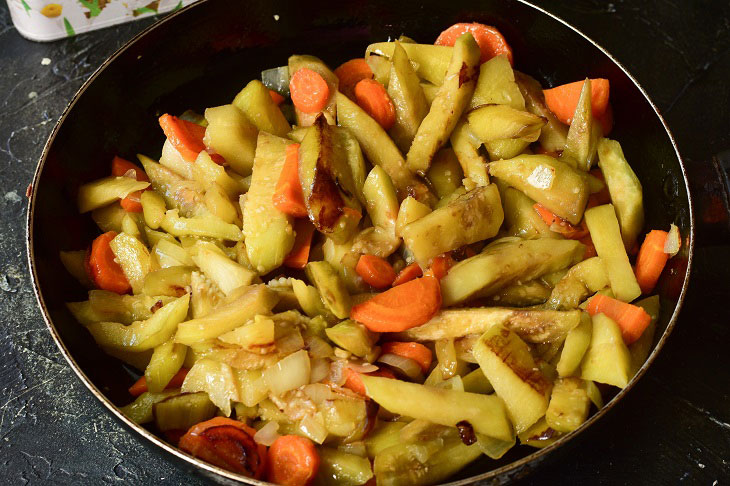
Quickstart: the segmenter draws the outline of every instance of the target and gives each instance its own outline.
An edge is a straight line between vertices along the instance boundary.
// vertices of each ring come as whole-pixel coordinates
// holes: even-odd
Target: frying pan
[[[447,26],[458,21],[475,21],[497,26],[513,47],[516,68],[551,86],[590,76],[610,79],[616,124],[612,137],[620,141],[629,159],[643,184],[647,228],[667,228],[671,222],[679,225],[684,247],[663,275],[658,287],[663,305],[652,353],[632,381],[581,427],[543,450],[515,447],[501,460],[480,459],[452,479],[458,484],[500,484],[525,475],[558,448],[589,427],[620,401],[650,366],[674,327],[687,287],[695,242],[695,221],[690,193],[695,195],[700,224],[711,227],[716,238],[728,239],[728,156],[689,168],[683,164],[669,129],[644,91],[614,58],[570,25],[527,2],[498,0],[403,1],[377,0],[356,3],[310,0],[304,10],[299,3],[228,0],[204,0],[171,15],[136,37],[105,62],[79,90],[51,133],[34,176],[28,214],[28,254],[34,289],[47,325],[60,350],[80,379],[120,422],[172,459],[223,484],[265,484],[204,463],[174,448],[148,430],[129,421],[116,407],[129,401],[127,389],[135,378],[122,363],[104,354],[68,312],[63,302],[85,300],[85,293],[60,264],[59,250],[85,248],[98,231],[90,218],[78,215],[73,204],[79,184],[108,174],[108,161],[117,154],[131,159],[138,152],[158,156],[163,138],[156,121],[158,114],[227,104],[248,80],[259,77],[260,70],[284,64],[292,53],[312,53],[332,66],[362,54],[367,44],[404,34],[429,43]]]

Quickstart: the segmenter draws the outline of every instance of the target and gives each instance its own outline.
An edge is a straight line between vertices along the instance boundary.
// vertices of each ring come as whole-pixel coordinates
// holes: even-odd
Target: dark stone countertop
[[[4,316],[0,331],[0,484],[205,484],[202,479],[192,476],[155,454],[112,419],[74,375],[54,345],[37,308],[27,273],[24,248],[26,200],[24,195],[44,142],[61,112],[78,87],[106,57],[153,20],[142,20],[46,45],[23,40],[12,25],[6,3],[0,3],[0,163],[4,182],[0,196],[0,313]],[[660,357],[632,392],[600,422],[558,452],[522,484],[726,484],[730,478],[730,374],[726,350],[730,337],[726,303],[730,289],[730,253],[728,246],[714,246],[697,250],[691,289],[679,323]],[[590,0],[541,1],[535,2],[572,23],[610,51],[637,77],[666,117],[685,158],[702,161],[730,147],[730,4],[726,1],[616,0],[612,3]]]

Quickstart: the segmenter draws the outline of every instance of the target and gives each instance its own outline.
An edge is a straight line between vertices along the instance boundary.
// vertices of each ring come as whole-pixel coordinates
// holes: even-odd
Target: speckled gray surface
[[[106,414],[105,410],[85,389],[57,351],[37,310],[25,264],[25,191],[44,143],[56,119],[81,83],[114,50],[151,21],[128,24],[52,44],[39,44],[23,40],[12,26],[5,2],[0,2],[0,168],[3,178],[0,201],[0,342],[0,484],[204,484],[203,480],[187,473],[152,452]],[[728,246],[699,249],[690,294],[678,326],[660,358],[629,396],[597,425],[563,449],[524,484],[576,483],[611,484],[725,484],[730,478],[730,373],[727,365],[728,313],[725,307],[730,278]],[[576,25],[609,50],[637,77],[667,117],[685,157],[701,161],[730,146],[730,11],[730,4],[718,1],[615,1],[566,0],[537,2]]]

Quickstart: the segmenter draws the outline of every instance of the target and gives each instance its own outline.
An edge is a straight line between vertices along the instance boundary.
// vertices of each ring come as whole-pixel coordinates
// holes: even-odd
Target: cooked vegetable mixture
[[[651,351],[660,298],[651,295],[667,260],[680,250],[679,230],[651,230],[640,244],[644,221],[641,185],[617,141],[605,138],[613,128],[608,79],[588,79],[544,90],[538,81],[513,69],[512,50],[497,29],[479,24],[457,24],[444,31],[433,46],[406,38],[369,45],[364,56],[332,69],[311,55],[296,55],[247,84],[228,105],[159,118],[166,139],[158,161],[138,154],[139,165],[115,156],[110,176],[80,186],[78,211],[89,213],[102,232],[86,250],[61,252],[64,265],[89,291],[87,301],[68,303],[68,308],[105,351],[141,373],[122,411],[134,421],[150,426],[189,454],[231,471],[283,485],[426,485],[444,481],[483,454],[496,460],[513,447],[543,447],[579,427],[613,387],[624,388]]]

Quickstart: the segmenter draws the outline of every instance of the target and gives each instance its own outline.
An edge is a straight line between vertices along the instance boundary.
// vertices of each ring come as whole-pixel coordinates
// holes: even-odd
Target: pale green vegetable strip
[[[506,55],[500,55],[492,58],[480,66],[479,78],[472,98],[469,105],[469,109],[473,109],[479,106],[487,104],[496,104],[505,105],[517,110],[525,111],[525,100],[515,80],[515,74]]]
[[[409,59],[418,66],[416,70],[417,74],[422,78],[436,85],[441,85],[444,81],[452,56],[453,48],[445,46],[438,46],[430,44],[419,44],[400,42]],[[366,57],[370,57],[372,52],[389,58],[393,56],[395,46],[395,42],[383,42],[371,44],[366,51]]]
[[[250,287],[243,287],[239,289],[230,296],[228,301],[220,305],[211,313],[203,317],[186,321],[179,326],[174,341],[188,345],[215,338],[244,324],[258,314],[268,314],[278,301],[278,295],[264,285],[255,285]]]
[[[556,367],[560,377],[572,376],[579,368],[582,360],[590,344],[591,340],[593,324],[589,315],[585,312],[581,314],[581,320],[579,325],[570,330],[563,345],[563,349]]]
[[[170,339],[154,349],[150,362],[145,370],[145,376],[147,387],[150,392],[161,392],[168,384],[172,378],[180,369],[184,361],[187,350],[186,346],[175,343]]]
[[[543,416],[547,408],[552,384],[538,369],[527,345],[513,332],[502,326],[493,326],[475,343],[473,352],[483,372],[494,388],[497,395],[504,401],[517,434],[524,431]],[[510,441],[511,437],[494,437]]]
[[[422,121],[428,113],[428,104],[417,75],[413,68],[405,51],[400,43],[396,41],[393,53],[391,71],[387,91],[395,108],[396,120],[390,131],[391,136],[398,147],[403,153],[407,152]]]
[[[562,279],[560,279],[553,289],[549,300],[546,304],[547,308],[562,310],[572,309],[577,308],[579,304],[589,296],[609,285],[608,276],[603,263],[600,257],[594,257],[583,261],[571,267]]]
[[[481,144],[473,135],[470,131],[469,126],[465,119],[462,119],[453,130],[450,138],[451,146],[461,165],[464,175],[473,181],[473,183],[479,186],[485,186],[489,184],[489,177],[487,171],[487,162],[483,156],[479,154],[478,148]]]
[[[542,87],[538,81],[529,76],[519,72],[515,72],[515,79],[524,99],[526,108],[531,113],[544,117],[547,121],[546,125],[542,128],[539,139],[540,145],[546,150],[550,152],[558,152],[564,148],[566,143],[568,128],[560,122],[545,104]]]
[[[292,218],[281,212],[274,207],[272,199],[286,156],[286,146],[291,142],[261,131],[258,140],[251,184],[243,209],[243,230],[248,259],[259,274],[264,274],[280,266],[293,246],[295,237],[292,225]]]
[[[605,178],[618,219],[624,245],[628,250],[633,247],[644,225],[643,193],[641,184],[634,172],[626,160],[620,145],[616,140],[602,139],[598,145],[599,166]]]
[[[429,205],[435,202],[435,198],[426,185],[415,177],[407,167],[403,156],[392,140],[379,124],[355,103],[341,93],[337,93],[337,122],[343,127],[348,128],[357,141],[370,162],[383,168],[391,178],[401,200],[410,195]]]
[[[471,34],[465,33],[455,43],[449,67],[442,86],[428,113],[420,125],[406,157],[407,166],[413,171],[423,173],[427,171],[436,152],[448,139],[472,96],[478,75],[476,71],[479,62],[480,52],[479,47]]]
[[[402,340],[433,341],[441,339],[458,338],[474,334],[481,334],[496,325],[502,325],[516,333],[523,339],[531,343],[551,342],[562,338],[573,328],[579,324],[581,311],[528,310],[494,307],[481,307],[479,308],[447,309],[440,312],[425,324],[397,334],[397,338]]]
[[[431,259],[440,254],[496,235],[503,220],[503,212],[497,186],[493,185],[479,187],[457,198],[447,205],[437,209],[405,226],[400,232],[406,245],[413,253],[416,260],[424,268]]]
[[[161,225],[163,229],[172,235],[178,237],[187,236],[206,237],[234,241],[240,241],[243,236],[239,227],[234,224],[228,223],[211,214],[204,217],[185,218],[178,215],[178,209],[167,211]]]
[[[633,301],[642,294],[632,268],[622,240],[619,226],[613,205],[609,204],[592,208],[585,212],[585,220],[598,255],[603,262],[613,292],[617,299],[627,302]]]
[[[162,401],[166,399],[180,394],[180,389],[168,390],[159,393],[145,392],[140,395],[131,403],[120,408],[121,412],[137,424],[145,424],[154,421],[153,408],[154,404]]]
[[[237,108],[241,110],[246,116],[259,130],[267,132],[277,136],[284,137],[292,129],[279,108],[270,96],[269,91],[260,80],[251,80],[242,91],[237,94],[232,103]]]
[[[79,212],[84,213],[105,206],[125,197],[133,192],[147,188],[150,184],[149,182],[139,181],[126,177],[117,177],[111,176],[82,185],[79,189],[78,194],[77,201]]]
[[[206,130],[204,141],[206,145],[224,158],[231,168],[243,176],[249,175],[252,169],[256,147],[256,142],[258,130],[246,117],[243,112],[233,105],[225,105],[205,109],[205,117],[209,124]]]
[[[631,364],[631,356],[623,340],[620,327],[612,320],[603,314],[597,314],[592,317],[593,327],[591,342],[581,365],[581,377],[586,380],[590,380],[623,388],[627,385],[630,378]]]
[[[146,156],[138,154],[138,159],[142,164],[146,173],[150,179],[152,188],[164,198],[167,207],[178,210],[183,217],[201,216],[209,214],[203,202],[204,185],[197,181],[187,180]]]
[[[587,418],[591,402],[586,389],[586,384],[581,378],[560,378],[555,383],[549,405],[545,415],[546,422],[550,427],[559,432],[571,432],[580,426]]]
[[[167,209],[163,198],[155,191],[144,191],[140,198],[141,205],[142,205],[145,222],[149,227],[155,230],[159,228],[164,218]]]
[[[115,260],[121,267],[135,294],[141,292],[145,277],[150,271],[150,254],[146,247],[137,239],[125,233],[119,233],[109,244],[115,256]]]
[[[508,440],[512,439],[512,429],[503,402],[495,396],[463,392],[426,386],[392,379],[361,375],[369,397],[386,409],[391,412],[415,418],[425,419],[441,425],[454,426],[458,423],[465,420],[471,424],[475,431],[499,439]]]
[[[441,288],[444,307],[462,303],[475,296],[489,296],[501,289],[514,283],[518,280],[525,282],[555,271],[572,266],[581,260],[586,249],[579,241],[543,238],[535,240],[499,241],[490,245],[480,254],[466,259],[451,268],[448,274],[441,281]]]
[[[572,224],[577,225],[582,218],[587,201],[589,192],[583,175],[565,163],[547,155],[524,155],[508,159],[490,163],[489,168],[490,175],[502,180],[544,206],[553,213],[567,220]]]
[[[150,318],[144,321],[137,321],[129,325],[111,322],[90,323],[87,328],[100,346],[126,350],[136,352],[149,350],[167,341],[175,332],[178,326],[187,316],[189,300],[189,293],[165,305],[154,313]]]
[[[390,178],[383,168],[379,166],[375,166],[370,172],[366,179],[362,189],[366,202],[366,209],[374,226],[379,226],[391,233],[395,233],[396,220],[399,210],[399,204],[395,188]]]

